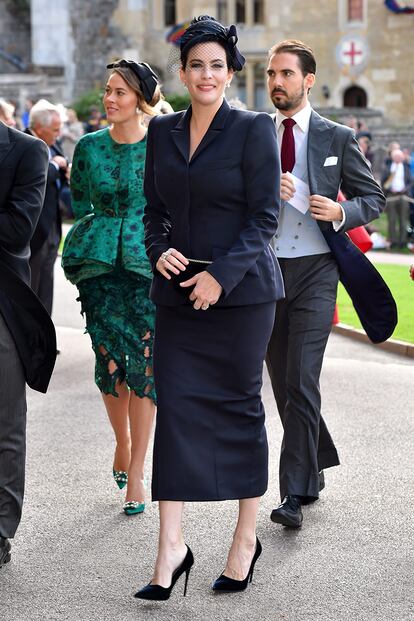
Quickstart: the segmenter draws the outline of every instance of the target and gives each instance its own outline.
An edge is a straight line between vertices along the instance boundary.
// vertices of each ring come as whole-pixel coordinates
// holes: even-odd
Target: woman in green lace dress
[[[71,175],[71,188],[73,209],[76,220],[65,241],[62,263],[67,278],[78,287],[82,309],[96,358],[95,381],[101,393],[116,439],[113,469],[114,478],[121,489],[128,483],[124,511],[129,515],[142,512],[145,507],[144,462],[154,417],[155,397],[152,369],[152,351],[154,328],[154,308],[148,297],[152,273],[144,250],[142,217],[144,204],[143,183],[146,143],[146,130],[142,115],[152,113],[152,107],[161,99],[156,77],[148,65],[123,60],[107,67],[112,68],[106,85],[104,101],[109,127],[80,138],[75,150]]]

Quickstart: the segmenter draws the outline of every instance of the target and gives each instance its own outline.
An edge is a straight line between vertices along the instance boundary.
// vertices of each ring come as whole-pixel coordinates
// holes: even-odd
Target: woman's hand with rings
[[[207,310],[210,305],[216,304],[222,292],[222,287],[210,273],[206,271],[202,271],[186,281],[180,283],[180,287],[188,287],[195,286],[189,297],[192,302],[194,302],[193,306],[195,310]]]
[[[168,273],[171,272],[176,275],[185,270],[188,264],[188,260],[178,251],[174,248],[169,248],[168,250],[162,253],[156,264],[156,268],[166,279],[170,280],[172,276]]]

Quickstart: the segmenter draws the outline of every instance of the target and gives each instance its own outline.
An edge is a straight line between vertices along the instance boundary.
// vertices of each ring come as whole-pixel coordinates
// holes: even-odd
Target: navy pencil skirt
[[[275,317],[275,302],[255,305],[234,307],[211,307],[206,311],[195,311],[192,306],[157,307],[153,357],[154,365],[153,369],[158,402],[153,459],[152,500],[204,501],[249,498],[263,495],[267,488],[268,476],[268,452],[264,410],[261,398],[263,364]]]

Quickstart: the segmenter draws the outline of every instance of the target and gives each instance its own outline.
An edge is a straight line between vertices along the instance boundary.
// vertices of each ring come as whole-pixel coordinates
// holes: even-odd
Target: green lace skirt
[[[86,331],[89,333],[96,358],[95,381],[101,393],[117,396],[116,382],[125,382],[138,397],[148,397],[156,402],[152,369],[153,361],[152,357],[155,315],[155,307],[149,299],[150,280],[137,274],[128,272],[118,265],[112,273],[84,280],[78,283],[79,295],[82,315],[86,316]]]

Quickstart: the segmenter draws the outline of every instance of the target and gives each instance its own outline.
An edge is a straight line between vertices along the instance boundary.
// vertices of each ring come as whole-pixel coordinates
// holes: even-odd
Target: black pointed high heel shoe
[[[228,577],[222,574],[217,580],[213,583],[212,588],[214,591],[226,593],[242,591],[246,589],[249,582],[253,581],[252,580],[255,564],[260,555],[262,551],[262,547],[260,541],[256,536],[256,549],[247,575],[244,580],[235,580]]]
[[[136,598],[147,600],[162,601],[168,600],[175,584],[181,575],[185,572],[186,575],[184,587],[184,596],[186,596],[188,580],[190,571],[194,563],[194,558],[191,550],[187,544],[187,552],[183,561],[172,574],[171,585],[168,587],[164,587],[151,583],[141,589],[134,594]]]

